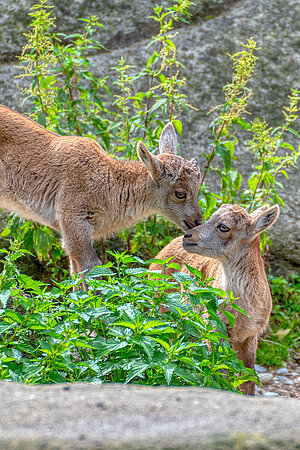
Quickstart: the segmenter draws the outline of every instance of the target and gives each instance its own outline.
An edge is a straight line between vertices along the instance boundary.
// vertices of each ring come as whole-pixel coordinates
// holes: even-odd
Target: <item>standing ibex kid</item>
[[[0,105],[0,206],[16,213],[25,218],[39,222],[61,232],[64,248],[70,259],[71,273],[87,271],[101,263],[93,247],[93,238],[101,238],[131,225],[152,213],[160,213],[185,231],[203,222],[197,198],[200,178],[200,172],[194,160],[189,161],[177,155],[177,137],[173,126],[170,122],[162,131],[159,144],[159,155],[154,157],[140,140],[137,149],[140,162],[123,161],[111,158],[94,140],[87,138],[61,136],[51,132],[24,116]]]
[[[264,332],[268,323],[272,307],[272,299],[264,267],[264,263],[260,249],[260,234],[274,224],[278,217],[279,209],[277,205],[272,207],[264,206],[249,214],[241,206],[225,204],[221,206],[206,223],[188,231],[185,235],[175,239],[158,254],[156,258],[165,259],[175,255],[171,262],[178,262],[183,272],[189,273],[185,263],[200,270],[204,277],[214,278],[212,285],[223,290],[231,290],[238,299],[236,303],[251,317],[246,316],[234,309],[229,310],[235,315],[236,320],[233,328],[230,327],[225,316],[221,317],[227,328],[230,339],[239,359],[241,359],[246,367],[254,368],[258,337]],[[254,395],[255,391],[254,381],[241,384],[241,389],[245,394]],[[160,270],[161,266],[152,263],[150,270]],[[176,270],[168,268],[167,273],[171,274]]]

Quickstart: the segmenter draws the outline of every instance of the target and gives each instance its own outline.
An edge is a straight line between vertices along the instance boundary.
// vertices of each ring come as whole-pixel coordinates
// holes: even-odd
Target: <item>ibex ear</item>
[[[260,215],[260,214],[268,209],[269,209],[269,205],[264,205],[260,207],[255,210],[251,213],[250,214],[250,215],[253,219]]]
[[[271,227],[276,221],[279,215],[279,209],[278,205],[274,205],[263,212],[259,215],[255,217],[250,226],[250,232],[252,236],[255,236],[261,233]]]
[[[159,143],[159,152],[160,154],[165,153],[170,153],[177,154],[177,138],[174,126],[170,121],[164,128],[161,133]]]
[[[142,141],[139,141],[137,147],[137,154],[142,163],[146,166],[147,169],[150,173],[151,177],[155,180],[161,177],[162,169],[162,165],[158,158],[150,152],[148,150],[145,145]]]
[[[190,161],[192,165],[192,166],[197,167],[198,167],[198,164],[196,159],[194,158],[193,157]]]

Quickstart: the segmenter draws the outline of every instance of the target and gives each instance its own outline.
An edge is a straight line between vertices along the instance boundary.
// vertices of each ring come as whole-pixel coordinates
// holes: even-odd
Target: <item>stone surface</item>
[[[284,367],[279,369],[276,371],[277,376],[278,375],[287,375],[288,373],[288,369]]]
[[[261,385],[256,385],[256,396],[265,396],[267,393],[267,397],[272,395],[269,393],[274,393],[278,396],[285,397],[290,397],[300,399],[300,366],[297,362],[290,359],[288,363],[284,363],[287,369],[288,374],[287,372],[286,376],[282,375],[277,375],[277,372],[282,369],[273,369],[270,367],[267,368],[263,366],[260,366],[268,371],[259,374]],[[264,384],[264,376],[268,377],[268,382]]]
[[[278,374],[277,379],[283,382],[287,380],[288,378],[285,376],[279,375]]]
[[[274,376],[270,373],[262,373],[259,377],[260,382],[263,384],[267,384],[272,381],[273,377]]]
[[[144,38],[150,38],[158,30],[155,22],[149,18],[157,2],[153,0],[136,0],[132,1],[124,0],[72,0],[48,0],[48,4],[54,6],[54,15],[56,19],[56,29],[67,34],[76,33],[84,25],[77,20],[95,14],[104,28],[100,28],[95,37],[109,50],[116,48],[125,48]],[[38,0],[17,0],[13,2],[5,0],[0,0],[1,15],[0,20],[1,31],[0,40],[0,62],[11,61],[21,50],[26,40],[24,36],[31,21],[28,15],[29,10]],[[193,15],[192,22],[199,23],[222,13],[238,1],[236,0],[197,0],[191,9]],[[161,0],[158,5],[171,6],[167,0]],[[178,22],[178,26],[182,25],[182,22]]]
[[[210,139],[208,127],[214,115],[207,116],[208,111],[214,106],[223,102],[222,88],[231,78],[231,62],[227,56],[228,52],[232,53],[240,50],[240,41],[245,41],[252,35],[262,48],[252,84],[255,94],[248,108],[254,118],[258,116],[265,117],[270,126],[278,126],[282,121],[282,108],[286,103],[286,98],[290,88],[300,87],[299,56],[300,30],[300,4],[298,0],[271,0],[267,2],[263,0],[221,1],[214,0],[209,2],[200,0],[196,3],[192,24],[186,27],[180,23],[176,40],[178,51],[178,57],[185,65],[184,75],[187,79],[186,91],[191,103],[197,107],[199,111],[191,111],[189,118],[184,119],[183,136],[180,140],[181,144],[182,154],[189,157],[193,155],[203,164],[202,151],[209,151],[208,143]],[[145,47],[154,31],[151,21],[146,18],[155,2],[142,0],[132,2],[117,0],[97,2],[90,0],[77,0],[71,3],[64,0],[55,0],[58,23],[57,31],[70,32],[77,30],[75,17],[85,17],[95,12],[108,29],[100,31],[100,38],[109,51],[95,55],[96,71],[100,76],[112,75],[112,68],[122,55],[130,63],[138,68],[144,65],[152,50]],[[300,221],[299,217],[300,197],[300,186],[299,167],[290,170],[290,179],[283,194],[286,206],[273,230],[272,265],[275,272],[284,275],[294,271],[300,273]],[[18,52],[23,41],[22,33],[27,19],[25,14],[29,5],[36,2],[28,0],[17,0],[13,3],[0,0],[2,15],[1,21],[2,45],[0,40],[0,56],[3,61],[12,61],[12,57]],[[15,61],[0,65],[0,103],[13,107],[20,111],[22,100],[13,77],[18,71],[14,68]],[[251,158],[248,151],[240,143],[238,151],[239,160],[235,163],[245,177],[252,171]],[[213,177],[207,177],[208,186],[214,187]],[[240,142],[248,138],[239,134]]]
[[[80,448],[117,449],[121,448],[132,449],[194,449],[198,448],[213,449],[241,448],[246,449],[297,449],[300,444],[300,402],[292,399],[270,398],[248,398],[226,392],[197,388],[156,387],[115,385],[90,385],[86,384],[30,386],[5,382],[0,382],[1,407],[0,440],[0,449],[38,449],[75,449]]]
[[[267,368],[259,365],[257,364],[255,364],[255,371],[259,374],[261,374],[267,372]]]
[[[276,392],[266,392],[262,395],[265,397],[277,397],[280,395]]]

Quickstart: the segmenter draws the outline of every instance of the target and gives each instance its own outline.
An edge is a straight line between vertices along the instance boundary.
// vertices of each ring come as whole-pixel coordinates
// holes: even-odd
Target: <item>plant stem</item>
[[[78,126],[77,118],[76,114],[77,112],[75,108],[73,108],[73,105],[74,99],[72,89],[70,85],[71,79],[69,79],[69,84],[68,88],[69,96],[72,107],[72,109],[74,109],[75,114],[74,115],[75,128],[77,136],[81,136],[83,134],[80,131],[79,124]]]
[[[39,75],[37,75],[37,79],[38,95],[41,108],[43,114],[46,116],[46,110],[44,106],[42,96],[40,84],[40,80]],[[36,73],[39,74],[39,68],[38,63],[37,56],[35,53],[35,65]]]
[[[220,138],[222,132],[225,126],[226,122],[226,120],[224,120],[219,131],[217,138],[210,155],[206,165],[204,169],[204,172],[201,180],[199,190],[203,185],[204,181],[210,165],[214,158],[215,149],[218,142]]]
[[[102,264],[106,264],[107,262],[107,256],[106,252],[105,239],[101,238],[99,242],[100,242],[101,248],[101,258]]]
[[[145,128],[147,128],[148,122],[149,113],[150,107],[150,103],[151,99],[150,94],[147,100],[146,111],[145,123],[144,121]],[[150,79],[150,85],[149,90],[148,92],[150,93],[153,86],[154,73],[152,72]],[[146,135],[146,130],[144,130],[143,139],[145,139]]]
[[[252,200],[248,208],[248,209],[249,214],[251,210],[254,202],[255,200],[256,193],[259,187],[261,187],[262,178],[264,171],[264,166],[265,156],[264,154],[262,161],[262,166],[260,172],[259,178],[256,185],[252,198]]]

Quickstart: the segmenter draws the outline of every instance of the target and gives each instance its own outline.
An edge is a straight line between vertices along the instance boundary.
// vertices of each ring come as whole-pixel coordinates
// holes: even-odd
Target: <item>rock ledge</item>
[[[193,448],[220,449],[234,448],[289,449],[300,448],[300,402],[292,399],[270,398],[248,398],[230,393],[198,388],[156,387],[110,384],[101,385],[75,384],[30,386],[6,382],[0,382],[0,393],[2,409],[0,431],[0,448],[32,449],[36,448],[51,449],[99,448],[112,449],[122,448],[165,449]]]

